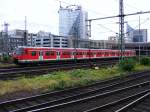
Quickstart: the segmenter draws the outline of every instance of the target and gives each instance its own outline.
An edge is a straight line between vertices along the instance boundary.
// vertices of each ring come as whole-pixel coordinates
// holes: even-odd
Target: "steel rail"
[[[133,108],[134,106],[136,109],[136,105],[140,104],[143,100],[148,99],[146,98],[150,96],[150,92],[148,92],[148,93],[144,95],[130,103],[123,107],[115,111],[118,112],[123,112],[128,111],[128,110]],[[145,112],[146,112],[146,111],[142,110]],[[150,104],[149,105],[150,107]],[[149,109],[150,111],[150,108]],[[149,111],[147,111],[147,112],[148,112]]]
[[[4,80],[16,78],[22,76],[32,77],[34,74],[34,76],[39,75],[43,75],[44,73],[48,73],[53,71],[62,70],[69,70],[74,68],[75,69],[84,68],[88,68],[92,66],[86,63],[79,63],[77,64],[60,64],[56,66],[57,65],[51,66],[44,66],[38,67],[40,66],[34,67],[29,67],[21,68],[9,69],[5,71],[4,72],[4,68],[0,73],[0,80]],[[110,66],[112,63],[112,65],[118,62],[114,61],[111,62],[109,60],[109,65],[107,60],[107,62],[105,61],[103,62],[102,62],[98,64],[97,63],[93,63],[93,67],[96,66],[102,66],[100,67],[108,65]]]
[[[56,100],[42,103],[37,105],[31,106],[25,108],[19,109],[15,111],[12,112],[15,112],[28,111],[32,109],[41,108],[47,105],[55,105],[61,103],[67,102],[73,100],[77,98],[79,99],[80,97],[80,99],[86,96],[87,97],[94,94],[103,93],[106,91],[110,91],[109,90],[111,91],[113,89],[117,89],[113,87],[118,86],[122,86],[122,84],[128,84],[128,86],[133,84],[135,83],[132,83],[130,84],[131,81],[140,80],[142,83],[142,79],[140,79],[144,77],[142,76],[140,76],[134,79],[130,79],[126,81],[121,82],[112,84],[104,87],[94,89],[87,92],[84,92],[79,94],[75,94],[75,95],[64,98],[63,98]],[[147,77],[144,78],[147,79]]]
[[[104,105],[93,108],[85,111],[83,112],[99,112],[100,111],[101,112],[109,110],[111,110],[113,109],[112,108],[116,107],[121,104],[123,105],[124,104],[129,102],[130,103],[135,100],[141,97],[143,97],[143,94],[145,97],[146,94],[150,92],[150,89],[146,90],[135,94],[133,95],[131,95],[127,97],[123,98],[119,100],[117,100],[113,102],[108,103]],[[123,110],[123,112],[125,111],[122,109],[126,108],[128,106],[125,106],[120,109],[118,111],[119,112],[120,111],[121,112]],[[116,110],[113,110],[113,111],[117,112]]]
[[[71,91],[75,91],[75,95],[74,96],[70,96],[65,99],[66,98],[62,98],[57,100],[52,101],[39,104],[37,105],[40,106],[41,104],[41,107],[49,103],[53,103],[56,102],[56,103],[60,101],[66,101],[67,99],[80,96],[80,97],[83,96],[88,93],[88,94],[93,93],[101,91],[99,90],[104,91],[106,89],[108,89],[114,86],[116,86],[124,83],[125,85],[125,83],[129,84],[129,83],[130,82],[135,80],[139,80],[143,81],[140,79],[145,77],[146,80],[148,75],[149,77],[149,72],[142,72],[144,73],[148,73],[143,75],[142,74],[138,73],[140,74],[132,75],[128,76],[127,80],[126,77],[125,77],[123,81],[118,81],[117,83],[117,79],[112,79],[105,81],[99,82],[101,83],[97,82],[96,84],[86,86],[85,88],[88,90],[91,90],[87,92],[82,91],[84,92],[83,93],[77,94],[77,91],[81,90],[82,88],[84,91],[83,87],[79,88],[75,88],[67,90],[57,91],[59,92],[53,92],[45,94],[35,96],[31,97],[24,98],[10,101],[4,102],[0,104],[0,106],[11,105],[13,104],[14,106],[14,103],[18,103],[19,101],[19,103],[24,102],[27,100],[32,101],[35,99],[39,99],[41,97],[46,97],[48,96],[51,97],[49,96],[53,97],[53,95],[63,93],[63,94],[67,94],[66,91],[68,91],[69,94]],[[98,86],[96,85],[101,85],[100,88],[93,90],[89,89],[92,88],[96,88],[93,86]],[[35,106],[32,106],[25,108],[24,109],[29,109],[37,107],[38,106],[33,105]],[[130,84],[131,86],[133,83]],[[103,87],[104,86],[106,87]],[[22,110],[23,111],[23,108]]]
[[[40,108],[33,110],[30,111],[33,112],[37,112],[41,111],[39,112],[43,111],[41,112],[56,110],[62,108],[69,107],[73,105],[79,104],[82,105],[79,103],[85,103],[86,101],[86,103],[90,100],[96,99],[104,97],[108,97],[108,96],[113,94],[113,95],[120,92],[126,92],[130,90],[135,90],[133,89],[137,88],[135,89],[140,88],[143,86],[146,86],[147,88],[147,85],[150,90],[150,85],[149,87],[150,81],[148,81],[143,83],[142,83],[127,87],[119,89],[112,91],[107,92],[100,94],[84,98],[70,101],[71,102],[67,102],[51,106],[49,106],[42,108],[38,109]]]

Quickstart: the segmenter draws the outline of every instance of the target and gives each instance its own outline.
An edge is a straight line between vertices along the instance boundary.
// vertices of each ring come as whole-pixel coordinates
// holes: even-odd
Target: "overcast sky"
[[[40,30],[51,32],[54,34],[58,34],[58,30],[59,16],[58,12],[60,4],[58,0],[0,0],[0,25],[1,23],[0,30],[4,29],[2,24],[7,21],[9,24],[9,30],[14,29],[24,29],[24,21],[26,15],[27,17],[27,29],[31,32],[37,32]],[[89,19],[94,18],[100,17],[104,17],[118,15],[119,11],[119,0],[61,0],[62,2],[62,6],[66,7],[65,6],[70,4],[81,5],[85,11],[86,10],[88,13]],[[118,27],[119,25],[117,23],[119,19],[117,18],[115,19],[111,19],[95,21],[92,22],[92,39],[97,39],[101,40],[109,38],[107,37],[118,33]],[[150,11],[150,0],[124,0],[124,8],[125,14],[130,13],[132,13],[142,11]],[[141,20],[141,28],[150,30],[150,14],[145,14],[140,16]],[[139,15],[135,16],[125,17],[125,21],[126,21],[134,28],[139,28],[138,23],[139,25]],[[148,37],[150,34],[150,32],[148,32]],[[150,41],[150,36],[148,40]]]

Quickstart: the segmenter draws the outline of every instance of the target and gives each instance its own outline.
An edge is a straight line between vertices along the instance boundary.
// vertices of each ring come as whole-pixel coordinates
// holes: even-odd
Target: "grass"
[[[25,91],[30,92],[35,90],[39,90],[42,92],[57,90],[63,89],[66,88],[82,86],[89,84],[94,83],[97,81],[103,80],[117,76],[121,77],[122,76],[123,76],[128,73],[126,72],[118,71],[120,70],[116,67],[112,67],[114,68],[102,68],[97,70],[91,69],[80,69],[68,71],[65,72],[61,71],[55,72],[41,76],[39,76],[32,78],[27,78],[23,77],[16,80],[2,81],[0,81],[0,96],[7,94],[9,94],[21,91]],[[134,72],[135,71],[139,71],[145,69],[149,69],[150,67],[150,66],[136,65]]]
[[[13,66],[11,67],[15,66],[16,66],[16,65],[12,63],[8,63],[0,62],[0,67],[8,67]]]

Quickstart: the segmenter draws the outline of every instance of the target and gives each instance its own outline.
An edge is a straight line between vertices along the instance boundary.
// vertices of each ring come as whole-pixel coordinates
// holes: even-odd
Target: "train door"
[[[96,52],[94,52],[94,58],[96,58]]]
[[[57,53],[57,60],[60,60],[60,52],[59,51],[55,52]]]
[[[87,52],[83,51],[83,56],[84,60],[86,57],[86,53]]]
[[[39,54],[39,61],[42,61],[43,59],[43,51],[40,51]]]
[[[71,58],[74,59],[74,56],[75,52],[71,52]]]

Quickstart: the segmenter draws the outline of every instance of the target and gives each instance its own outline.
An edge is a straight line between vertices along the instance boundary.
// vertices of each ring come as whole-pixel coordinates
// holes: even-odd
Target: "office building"
[[[37,38],[35,38],[35,46],[40,47],[54,47],[59,48],[68,47],[68,39],[67,38],[62,36],[54,35],[48,32],[43,32],[41,31],[37,33]]]
[[[126,34],[127,38],[127,42],[147,42],[147,29],[134,29],[129,25],[127,23],[127,36]]]
[[[81,6],[73,5],[69,6],[65,7],[67,8],[60,7],[59,12],[59,35],[62,36],[70,38],[69,37],[84,39],[88,39],[87,32],[87,21],[86,21],[88,18],[88,14],[87,12],[83,10]]]

